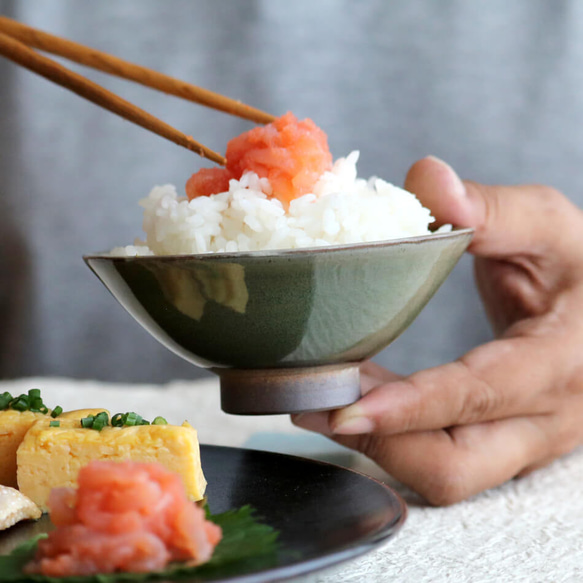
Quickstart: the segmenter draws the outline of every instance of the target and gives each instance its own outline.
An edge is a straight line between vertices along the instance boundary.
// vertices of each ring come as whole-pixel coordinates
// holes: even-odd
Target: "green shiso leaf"
[[[278,548],[278,532],[271,527],[262,523],[256,518],[254,509],[249,506],[216,515],[207,515],[208,518],[220,526],[223,531],[223,537],[210,560],[205,564],[195,567],[190,567],[179,563],[171,564],[165,571],[153,573],[120,573],[78,577],[55,578],[38,575],[28,575],[23,573],[23,568],[34,556],[39,540],[47,536],[44,534],[38,535],[21,544],[8,555],[0,557],[0,583],[11,583],[41,582],[50,583],[96,583],[135,582],[164,579],[178,581],[197,576],[204,578],[217,578],[234,574],[241,574],[271,567],[276,564]]]
[[[0,581],[14,582],[35,581],[34,577],[28,575],[24,575],[22,571],[24,567],[34,556],[39,540],[47,537],[46,533],[35,536],[16,547],[9,555],[4,556],[0,556]]]

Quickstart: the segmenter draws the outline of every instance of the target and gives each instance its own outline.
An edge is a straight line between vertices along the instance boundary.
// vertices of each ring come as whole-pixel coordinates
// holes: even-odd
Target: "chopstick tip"
[[[210,160],[222,166],[226,166],[226,158],[220,154],[210,149],[196,141],[192,136],[186,136],[188,141],[187,146],[191,151],[193,151],[202,157]]]

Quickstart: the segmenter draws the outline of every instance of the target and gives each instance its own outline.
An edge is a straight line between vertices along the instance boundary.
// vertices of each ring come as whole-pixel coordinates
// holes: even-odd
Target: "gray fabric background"
[[[327,132],[334,157],[361,150],[360,176],[375,174],[400,185],[411,162],[430,153],[449,161],[464,178],[491,183],[543,182],[560,188],[580,206],[583,202],[583,63],[583,2],[564,0],[360,0],[203,0],[181,1],[125,0],[94,2],[67,0],[0,0],[0,13],[234,97],[278,115],[290,110],[300,117],[310,116]],[[180,186],[204,163],[199,158],[0,58],[0,376],[57,375],[131,381],[156,381],[205,375],[155,343],[116,303],[80,259],[82,254],[132,242],[141,232],[141,212],[136,203],[156,184],[171,182]],[[491,336],[473,284],[470,258],[466,256],[411,328],[376,360],[402,373],[451,360]],[[217,150],[252,124],[105,75],[71,66]]]

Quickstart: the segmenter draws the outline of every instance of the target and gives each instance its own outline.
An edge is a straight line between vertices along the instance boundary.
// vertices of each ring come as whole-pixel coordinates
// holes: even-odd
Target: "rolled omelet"
[[[32,425],[41,419],[47,419],[45,414],[38,412],[25,411],[23,412],[11,409],[0,410],[0,485],[16,488],[17,484],[17,450],[23,440],[25,435]]]
[[[206,484],[201,465],[199,444],[196,430],[185,422],[182,426],[164,425],[145,425],[117,427],[108,426],[99,431],[93,429],[80,427],[79,419],[69,419],[61,415],[58,419],[60,423],[58,427],[50,425],[51,419],[40,419],[29,429],[17,451],[17,478],[19,490],[46,512],[49,493],[54,487],[75,487],[78,473],[81,467],[96,459],[114,461],[129,460],[148,463],[157,462],[181,476],[188,496],[194,501],[203,499]]]
[[[21,411],[10,409],[0,410],[0,485],[17,488],[17,450],[29,429],[38,421],[44,419],[50,419],[50,415],[39,412]],[[91,414],[96,414],[106,409],[83,409],[62,413],[59,418],[76,419],[78,420]]]

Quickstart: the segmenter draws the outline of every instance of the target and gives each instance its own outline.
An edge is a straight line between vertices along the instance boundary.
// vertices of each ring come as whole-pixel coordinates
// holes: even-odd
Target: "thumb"
[[[572,215],[581,212],[560,193],[549,187],[539,185],[489,186],[467,181],[462,181],[451,167],[440,159],[430,156],[416,162],[410,169],[405,180],[405,189],[415,194],[424,206],[431,210],[438,225],[450,223],[458,227],[473,227],[476,233],[468,251],[477,255],[492,257],[514,256],[518,254],[544,255],[554,251],[569,252],[564,248],[567,237],[563,236],[564,231],[572,222]]]

